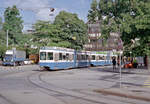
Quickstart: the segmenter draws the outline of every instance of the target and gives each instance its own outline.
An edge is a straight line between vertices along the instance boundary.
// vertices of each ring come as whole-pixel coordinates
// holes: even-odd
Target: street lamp
[[[6,39],[7,41],[6,45],[8,49],[8,34],[9,30],[7,28],[7,34]]]
[[[119,53],[119,57],[120,63],[119,63],[120,75],[120,89],[121,87],[122,82],[121,79],[122,75],[121,74],[121,63],[122,65],[121,57],[123,52],[120,50]]]

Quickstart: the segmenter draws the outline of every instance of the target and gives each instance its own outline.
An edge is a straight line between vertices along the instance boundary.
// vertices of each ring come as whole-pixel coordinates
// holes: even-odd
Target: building
[[[118,50],[122,49],[121,50],[123,49],[122,43],[120,42],[122,42],[120,38],[118,33],[110,33],[110,37],[108,38],[106,42],[104,42],[104,39],[100,38],[101,36],[100,22],[99,21],[95,21],[97,22],[93,24],[93,23],[88,22],[88,43],[84,46],[85,50],[90,51],[107,51]]]

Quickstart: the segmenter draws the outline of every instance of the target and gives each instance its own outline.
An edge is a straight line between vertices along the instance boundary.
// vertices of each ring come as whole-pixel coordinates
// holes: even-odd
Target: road
[[[8,67],[4,67],[0,66],[0,104],[149,104],[149,102],[140,100],[127,98],[116,96],[105,94],[95,92],[95,90],[101,89],[118,88],[118,90],[120,86],[119,81],[119,73],[117,72],[113,72],[111,71],[111,67],[107,66],[85,68],[73,69],[57,71],[50,71],[40,70],[38,66],[39,65],[26,65],[28,66]],[[144,85],[144,81],[148,79],[149,77],[148,75],[144,75],[127,73],[123,73],[122,76],[122,86],[126,88],[134,87],[141,87]]]

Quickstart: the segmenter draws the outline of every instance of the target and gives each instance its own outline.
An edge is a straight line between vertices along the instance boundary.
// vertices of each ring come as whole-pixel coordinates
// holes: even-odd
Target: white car
[[[25,65],[31,64],[33,62],[31,61],[28,59],[27,58],[24,62]]]

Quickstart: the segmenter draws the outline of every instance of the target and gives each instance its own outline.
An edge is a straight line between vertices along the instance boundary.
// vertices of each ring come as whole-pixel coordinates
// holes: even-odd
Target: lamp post
[[[7,30],[7,37],[6,38],[7,42],[6,45],[8,49],[8,34],[9,30]]]
[[[123,47],[123,43],[121,39],[119,39],[118,43],[119,55],[119,62],[120,60],[119,66],[120,78],[120,89],[122,85],[122,78],[121,80],[122,75],[121,70],[121,62],[122,64],[121,58],[123,51],[121,50]],[[120,34],[120,28],[119,30],[119,36]]]
[[[122,51],[119,52],[119,57],[120,63],[119,63],[120,75],[120,89],[122,85],[121,86],[122,82],[122,78],[121,80],[122,76],[121,70],[121,66],[122,60],[121,62]]]

